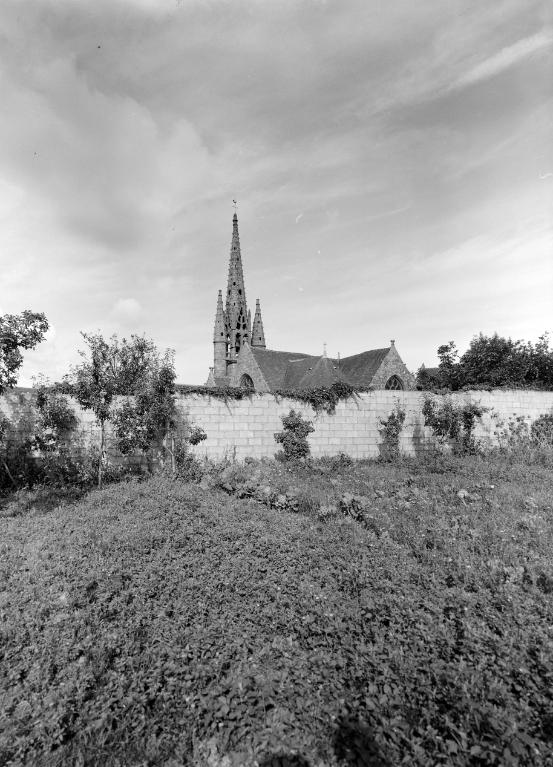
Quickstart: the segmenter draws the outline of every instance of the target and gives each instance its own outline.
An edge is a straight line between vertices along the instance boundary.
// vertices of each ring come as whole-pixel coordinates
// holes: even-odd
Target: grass
[[[124,482],[54,506],[51,493],[42,507],[40,496],[5,504],[0,521],[0,763],[10,765],[279,765],[552,765],[553,739],[553,471],[544,461],[529,465],[499,454],[392,464],[330,460],[292,467],[276,462],[255,462],[206,473],[200,485],[162,478]],[[295,498],[297,513],[271,508],[287,493]]]

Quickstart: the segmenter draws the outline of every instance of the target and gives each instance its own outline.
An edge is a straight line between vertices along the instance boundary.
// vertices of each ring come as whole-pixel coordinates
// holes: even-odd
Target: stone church
[[[237,219],[236,212],[233,218],[233,228],[225,303],[220,289],[218,296],[214,330],[214,365],[210,370],[206,386],[243,387],[262,392],[296,389],[311,389],[330,385],[338,380],[354,386],[401,390],[414,388],[414,377],[406,368],[392,340],[390,346],[366,351],[340,359],[331,359],[324,354],[320,356],[298,352],[275,351],[267,348],[261,314],[260,302],[257,298],[253,322],[247,305]]]

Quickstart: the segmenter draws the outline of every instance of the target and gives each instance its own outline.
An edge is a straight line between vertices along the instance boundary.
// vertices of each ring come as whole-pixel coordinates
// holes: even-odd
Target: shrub
[[[207,434],[200,426],[186,423],[184,423],[179,435],[171,440],[171,449],[173,457],[172,473],[176,477],[182,480],[199,482],[205,473],[203,464],[190,452],[190,445],[196,445],[207,438]]]
[[[387,461],[397,460],[400,456],[399,437],[405,420],[406,414],[398,402],[392,412],[386,420],[380,420],[381,428],[379,430],[383,437],[383,442],[379,445],[380,455],[381,459]]]
[[[544,446],[548,446],[553,447],[553,414],[542,415],[533,422],[530,431],[532,440]]]
[[[293,460],[304,459],[310,454],[310,447],[306,437],[315,430],[311,421],[306,420],[298,413],[292,409],[287,416],[282,416],[283,428],[282,432],[275,433],[274,437],[277,444],[282,444],[283,450],[278,452],[276,457],[281,460]]]
[[[476,419],[481,417],[487,409],[475,403],[466,403],[462,405],[455,405],[448,396],[440,403],[432,398],[426,396],[422,410],[425,421],[425,426],[429,426],[442,445],[449,444],[455,453],[464,454],[476,452],[476,444],[473,437],[473,430]]]
[[[509,463],[519,463],[549,466],[553,465],[553,415],[542,415],[530,425],[524,416],[519,416],[503,421],[493,414],[496,424],[495,435],[499,441],[497,452]]]

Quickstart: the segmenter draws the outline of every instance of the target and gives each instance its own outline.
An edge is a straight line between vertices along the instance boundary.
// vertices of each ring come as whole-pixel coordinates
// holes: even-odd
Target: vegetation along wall
[[[311,407],[292,399],[279,398],[269,394],[255,395],[250,398],[225,402],[213,397],[194,395],[181,395],[179,403],[193,423],[200,425],[207,434],[207,439],[193,448],[197,455],[206,455],[210,457],[236,456],[236,458],[274,456],[277,449],[273,434],[282,430],[281,417],[293,409],[314,423],[315,430],[308,438],[313,456],[334,455],[343,452],[354,458],[379,457],[382,441],[382,421],[387,419],[398,403],[407,415],[400,436],[400,448],[405,454],[413,455],[434,442],[430,429],[424,426],[422,407],[425,396],[436,396],[417,391],[379,391],[361,393],[348,400],[339,402],[333,415],[322,412],[315,414]],[[497,444],[502,433],[523,421],[529,425],[541,415],[553,412],[553,392],[518,390],[499,390],[491,392],[484,391],[455,393],[449,396],[454,403],[476,402],[489,409],[475,425],[474,437],[490,444]]]
[[[400,451],[411,456],[435,443],[430,429],[424,426],[422,408],[425,397],[444,398],[418,391],[379,391],[360,393],[347,400],[338,402],[334,413],[315,412],[312,407],[294,399],[265,394],[253,394],[240,400],[230,399],[226,401],[212,395],[182,393],[178,394],[178,407],[193,425],[201,426],[207,436],[206,440],[191,448],[197,456],[248,458],[273,457],[279,448],[273,434],[282,430],[281,417],[293,409],[312,422],[315,430],[308,438],[312,456],[336,455],[342,452],[354,458],[378,457],[383,446],[382,424],[398,405],[406,413],[399,439]],[[529,425],[541,415],[553,413],[553,392],[521,390],[455,392],[447,396],[455,404],[476,403],[487,409],[480,420],[475,422],[474,437],[491,445],[498,444],[502,436],[524,424]],[[15,389],[0,398],[0,409],[22,434],[32,432],[33,412],[33,391],[28,389]],[[98,427],[91,412],[82,411],[77,404],[73,403],[80,424],[75,444],[84,446],[98,441]]]

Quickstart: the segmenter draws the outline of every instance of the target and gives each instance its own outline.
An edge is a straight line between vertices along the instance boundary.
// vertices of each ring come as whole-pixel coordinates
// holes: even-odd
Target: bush
[[[533,422],[530,431],[532,440],[536,443],[545,446],[553,447],[553,414],[545,414],[547,415],[542,415]]]
[[[292,409],[287,416],[282,416],[281,419],[283,423],[283,431],[274,434],[275,441],[283,446],[283,450],[278,452],[276,457],[280,460],[288,461],[305,459],[310,453],[310,446],[306,437],[315,430],[311,421],[306,420]]]
[[[379,447],[381,459],[385,461],[393,461],[398,459],[400,455],[399,438],[405,420],[406,414],[398,402],[392,412],[386,420],[380,420],[381,427],[380,432],[383,436],[383,440]]]
[[[473,431],[476,419],[481,417],[487,409],[475,403],[466,403],[462,405],[455,405],[448,396],[440,402],[430,397],[425,397],[422,411],[424,418],[425,426],[429,426],[442,445],[449,445],[455,453],[462,454],[474,453],[478,449],[473,436]]]
[[[534,465],[549,466],[553,465],[553,415],[542,415],[530,425],[524,416],[510,418],[506,421],[499,419],[497,415],[493,413],[492,417],[496,422],[495,436],[498,440],[499,446],[491,451],[490,456],[496,452],[510,464],[523,463],[527,465]]]

